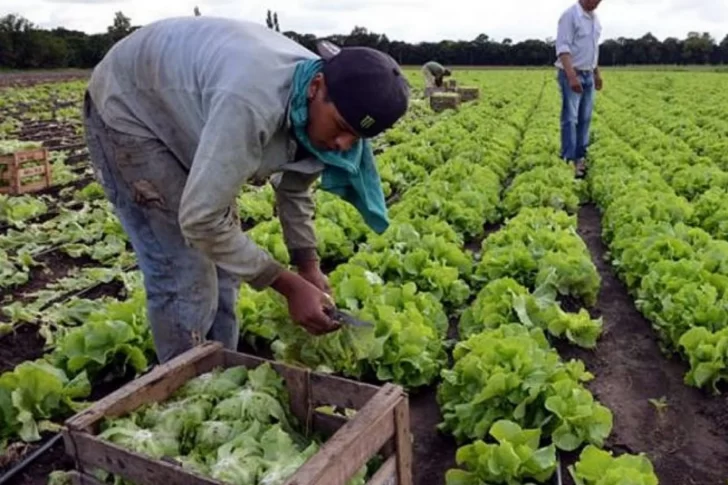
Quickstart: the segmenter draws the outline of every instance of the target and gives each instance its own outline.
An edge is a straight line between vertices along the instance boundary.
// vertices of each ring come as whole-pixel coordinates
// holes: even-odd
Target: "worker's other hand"
[[[312,261],[299,266],[298,270],[298,274],[306,280],[322,291],[328,294],[331,294],[331,289],[327,277],[323,274],[317,261]]]
[[[299,275],[289,271],[284,271],[273,284],[274,289],[287,298],[289,313],[293,321],[303,327],[310,333],[314,335],[321,335],[338,330],[339,326],[325,314],[324,307],[332,307],[332,300],[330,296]]]
[[[603,80],[601,76],[600,75],[596,75],[598,76],[595,76],[595,89],[599,91],[601,91],[603,87]]]
[[[577,75],[573,75],[568,77],[569,86],[575,93],[579,93],[579,94],[583,93],[583,87],[581,82],[578,76]]]

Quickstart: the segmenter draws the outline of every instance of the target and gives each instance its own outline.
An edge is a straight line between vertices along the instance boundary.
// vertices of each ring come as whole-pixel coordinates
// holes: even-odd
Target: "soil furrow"
[[[578,217],[578,231],[590,250],[593,260],[602,278],[602,285],[597,304],[591,313],[604,319],[604,334],[593,352],[560,343],[559,350],[564,359],[574,357],[583,360],[595,377],[588,386],[596,397],[614,413],[614,430],[605,446],[618,452],[646,453],[653,462],[661,485],[723,485],[728,475],[728,398],[716,397],[684,384],[683,378],[688,366],[677,358],[671,358],[661,353],[655,334],[647,320],[638,311],[624,284],[617,278],[605,256],[607,249],[602,242],[600,213],[594,205],[586,205],[580,211]],[[655,405],[662,397],[666,400],[666,407]]]

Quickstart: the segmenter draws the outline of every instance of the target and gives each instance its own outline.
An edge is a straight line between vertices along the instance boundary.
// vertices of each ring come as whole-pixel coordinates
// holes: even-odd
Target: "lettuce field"
[[[420,71],[412,69],[414,98],[405,120],[374,141],[390,208],[391,226],[382,236],[371,233],[354,208],[324,192],[315,192],[318,249],[339,306],[375,324],[371,327],[346,327],[325,337],[313,337],[289,321],[285,301],[271,290],[257,292],[243,284],[238,303],[242,351],[371,383],[395,382],[409,391],[416,483],[457,485],[545,483],[596,485],[720,485],[728,480],[728,111],[728,76],[709,72],[605,71],[605,89],[597,95],[587,177],[580,181],[558,157],[560,96],[553,70],[454,71],[458,84],[480,88],[480,98],[439,114],[422,97]],[[72,462],[55,436],[64,419],[151,368],[155,360],[141,277],[127,237],[91,173],[80,115],[86,81],[83,72],[67,76],[0,75],[0,153],[38,145],[50,149],[54,185],[38,193],[0,198],[0,473],[14,472],[4,484],[61,483]],[[242,188],[237,203],[243,230],[283,263],[289,261],[269,184]],[[17,467],[44,444],[50,447],[21,470]]]

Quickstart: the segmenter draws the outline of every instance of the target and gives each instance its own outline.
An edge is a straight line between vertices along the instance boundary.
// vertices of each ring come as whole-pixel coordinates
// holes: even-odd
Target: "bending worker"
[[[434,61],[429,61],[423,66],[422,70],[425,80],[425,96],[428,97],[435,91],[435,87],[439,88],[442,87],[444,77],[451,76],[451,72],[442,65]]]
[[[259,290],[270,287],[286,297],[291,318],[313,334],[323,334],[339,328],[323,311],[330,301],[328,283],[319,266],[312,220],[314,206],[309,186],[321,176],[321,186],[354,205],[372,229],[380,233],[389,225],[384,197],[368,139],[395,125],[407,109],[410,88],[394,59],[370,48],[343,48],[321,43],[319,56],[281,34],[255,23],[207,17],[189,17],[155,22],[138,30],[116,44],[94,70],[84,104],[86,136],[95,173],[130,238],[144,277],[148,313],[158,358],[162,363],[209,338],[235,350],[240,332],[234,313],[241,281]],[[242,232],[237,214],[236,198],[244,184],[269,178],[275,190],[277,211],[295,272],[286,269]]]

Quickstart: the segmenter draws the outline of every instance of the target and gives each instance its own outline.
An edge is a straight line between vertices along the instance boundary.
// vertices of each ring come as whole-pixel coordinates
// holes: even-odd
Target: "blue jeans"
[[[583,88],[583,93],[576,93],[571,89],[565,72],[559,68],[558,75],[558,80],[562,96],[561,125],[561,158],[572,162],[586,157],[589,141],[590,125],[593,112],[595,93],[594,73],[581,71],[577,73]]]
[[[147,311],[158,360],[163,363],[207,339],[218,341],[231,351],[237,348],[239,331],[235,313],[241,280],[219,268],[199,251],[187,245],[178,223],[178,209],[188,172],[160,140],[129,135],[110,128],[102,120],[88,94],[84,105],[84,118],[86,138],[95,175],[129,236],[143,275],[147,301]],[[235,214],[238,208],[231,207]]]

